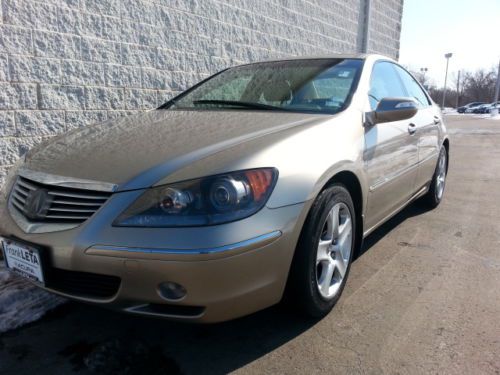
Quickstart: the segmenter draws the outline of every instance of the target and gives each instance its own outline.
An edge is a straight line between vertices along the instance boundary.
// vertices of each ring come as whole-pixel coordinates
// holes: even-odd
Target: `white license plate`
[[[3,238],[1,238],[4,256],[7,268],[26,278],[38,283],[44,284],[44,278],[41,258],[39,250],[33,247],[18,242]]]

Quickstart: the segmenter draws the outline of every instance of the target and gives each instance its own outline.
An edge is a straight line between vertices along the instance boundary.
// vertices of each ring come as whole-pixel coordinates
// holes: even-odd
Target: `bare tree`
[[[421,70],[423,69],[419,70],[421,71],[409,70],[412,75],[418,80],[421,85],[427,89],[428,89],[432,86],[432,82],[428,75],[428,71],[426,70]]]
[[[479,101],[488,102],[493,100],[494,90],[495,90],[496,76],[494,70],[486,71],[482,69],[472,73],[469,72],[464,75],[464,99],[467,99],[471,101]]]
[[[461,76],[460,83],[457,88],[457,79],[456,74],[452,76],[452,88],[447,88],[445,107],[455,107],[457,102],[459,106],[471,102],[489,102],[493,101],[496,78],[496,73],[494,69],[487,70],[481,69],[474,72],[464,72]],[[433,100],[438,103],[442,100],[443,92],[443,88],[429,87],[428,90]]]

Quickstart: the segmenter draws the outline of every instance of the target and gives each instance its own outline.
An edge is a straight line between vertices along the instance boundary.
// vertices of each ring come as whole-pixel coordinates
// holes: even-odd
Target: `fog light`
[[[181,285],[174,282],[164,282],[160,284],[159,283],[158,289],[160,296],[165,299],[170,300],[179,300],[185,297],[185,296],[187,292],[185,288]]]

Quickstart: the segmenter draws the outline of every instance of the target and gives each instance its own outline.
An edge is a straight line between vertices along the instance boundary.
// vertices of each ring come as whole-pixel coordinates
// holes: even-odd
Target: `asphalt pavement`
[[[128,374],[198,374],[234,372],[244,374],[263,373],[296,374],[500,374],[500,122],[467,115],[446,116],[451,142],[451,160],[444,201],[434,211],[426,211],[416,204],[411,205],[367,238],[362,254],[354,261],[344,294],[332,312],[321,321],[309,321],[277,307],[231,322],[206,326],[185,324],[131,316],[77,303],[66,303],[39,321],[0,336],[0,374]]]

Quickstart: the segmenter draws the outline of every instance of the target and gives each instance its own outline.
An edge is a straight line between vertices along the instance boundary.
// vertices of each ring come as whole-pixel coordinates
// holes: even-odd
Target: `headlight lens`
[[[181,227],[214,225],[239,220],[254,214],[265,205],[274,187],[278,176],[276,168],[260,168],[229,173],[176,183],[149,189],[117,218],[112,225],[118,226],[141,227]]]

